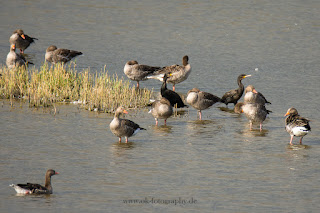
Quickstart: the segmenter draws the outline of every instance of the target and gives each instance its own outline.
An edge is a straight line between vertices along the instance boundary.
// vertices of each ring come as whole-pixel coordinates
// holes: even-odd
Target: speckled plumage
[[[291,136],[290,143],[292,145],[293,136],[300,137],[300,144],[302,144],[302,138],[306,135],[307,135],[310,130],[311,132],[311,128],[309,124],[309,120],[305,118],[300,116],[295,108],[289,108],[285,116],[287,116],[285,120],[285,126],[286,130],[290,135]]]
[[[182,61],[182,65],[177,65],[177,64],[169,66],[164,67],[154,73],[154,76],[150,76],[149,78],[152,78],[160,80],[163,75],[166,74],[168,75],[167,83],[169,83],[173,84],[173,91],[175,91],[175,84],[177,84],[186,80],[190,74],[192,69],[191,70],[191,66],[189,63],[189,58],[187,55],[183,57]]]

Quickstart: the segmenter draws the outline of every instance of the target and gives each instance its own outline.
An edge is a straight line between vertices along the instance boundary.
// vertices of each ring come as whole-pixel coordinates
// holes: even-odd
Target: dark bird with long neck
[[[10,186],[14,188],[18,194],[51,194],[53,193],[53,189],[51,183],[51,177],[54,175],[60,174],[59,173],[52,169],[48,169],[45,176],[45,185],[43,186],[39,184],[30,183],[22,184],[11,184]]]
[[[241,97],[243,95],[244,89],[244,85],[242,84],[242,80],[245,78],[249,77],[252,75],[240,74],[237,79],[237,83],[239,87],[237,89],[231,90],[227,92],[222,96],[221,101],[222,102],[226,104],[228,106],[229,103],[234,103],[232,104],[236,105],[238,101]]]
[[[163,83],[161,87],[161,96],[167,99],[171,104],[171,106],[179,108],[187,107],[182,100],[179,94],[173,91],[168,89],[167,86],[167,81],[168,77],[172,74],[165,74],[163,78]]]

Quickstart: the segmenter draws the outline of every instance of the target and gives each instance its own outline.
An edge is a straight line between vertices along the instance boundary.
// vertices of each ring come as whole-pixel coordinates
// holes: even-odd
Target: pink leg
[[[119,143],[121,143],[121,137],[119,137]]]
[[[252,130],[252,122],[250,120],[250,130]]]
[[[175,85],[173,85],[173,91],[175,91]]]
[[[292,142],[294,136],[292,135],[291,134],[290,145],[293,145]]]
[[[128,143],[128,137],[124,137],[126,138],[126,143]]]
[[[139,81],[137,81],[137,89],[139,89]]]
[[[260,133],[262,130],[262,123],[260,123]]]
[[[156,127],[158,124],[158,120],[156,118]]]
[[[300,140],[300,144],[302,144],[302,138],[304,137],[301,137]]]
[[[23,54],[25,52],[21,49],[20,48],[20,53]]]
[[[166,125],[166,118],[164,121],[164,125]]]
[[[199,113],[199,119],[202,120],[202,114],[200,110]]]

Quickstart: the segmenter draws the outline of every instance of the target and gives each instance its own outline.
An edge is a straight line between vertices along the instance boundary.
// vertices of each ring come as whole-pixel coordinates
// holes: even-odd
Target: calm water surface
[[[23,1],[14,0],[2,5],[0,9],[0,63],[4,64],[9,48],[9,38],[14,29],[21,28],[28,34],[40,39],[25,51],[27,56],[38,68],[43,62],[46,48],[50,45],[82,51],[84,55],[77,58],[77,69],[81,71],[89,67],[92,72],[101,71],[105,66],[109,73],[125,77],[123,73],[123,67],[127,60],[136,60],[140,63],[161,66],[181,63],[183,55],[189,55],[193,71],[187,80],[176,87],[179,93],[186,94],[189,89],[196,87],[219,96],[236,87],[237,75],[244,73],[253,75],[242,82],[246,85],[252,84],[272,102],[268,109],[274,111],[264,123],[263,131],[249,131],[246,116],[234,114],[219,104],[203,112],[203,121],[197,121],[197,111],[191,108],[185,110],[178,116],[168,119],[168,126],[156,126],[153,117],[147,113],[149,109],[129,110],[127,117],[148,129],[129,139],[129,144],[118,144],[118,140],[108,129],[113,116],[79,109],[77,105],[59,105],[56,117],[50,110],[34,109],[15,101],[13,109],[7,101],[2,99],[0,109],[0,151],[0,212],[196,212],[317,212],[320,208],[320,151],[319,74],[320,2],[311,0],[303,1],[292,0],[268,1],[151,1],[39,1],[35,0]],[[289,107],[296,107],[301,115],[311,119],[312,132],[304,138],[304,145],[288,146],[290,137],[284,130],[284,114]],[[52,167],[61,174],[53,177],[54,194],[47,196],[17,196],[9,184],[14,183],[34,182],[43,183],[45,170]],[[141,86],[158,91],[162,83],[150,80],[141,82]],[[141,202],[129,205],[124,201],[133,199]],[[179,199],[190,203],[176,203]],[[293,141],[298,144],[298,137]]]

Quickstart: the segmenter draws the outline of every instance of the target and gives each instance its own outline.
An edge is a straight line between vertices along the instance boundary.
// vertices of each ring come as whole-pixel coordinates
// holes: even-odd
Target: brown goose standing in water
[[[131,60],[126,63],[124,67],[124,72],[128,78],[134,81],[137,81],[137,88],[139,88],[139,81],[142,81],[147,80],[147,76],[152,74],[156,71],[160,69],[161,69],[161,67],[157,67],[145,65],[138,64],[138,62],[134,60]]]
[[[130,120],[126,119],[122,119],[121,120],[120,115],[124,113],[127,114],[129,113],[121,106],[117,108],[117,109],[115,112],[114,118],[110,124],[110,129],[112,133],[118,137],[119,137],[119,144],[121,141],[121,137],[125,137],[126,139],[126,143],[128,142],[128,138],[134,135],[141,130],[146,130],[137,124]]]
[[[164,123],[166,126],[166,121],[173,113],[173,109],[170,102],[166,98],[162,97],[161,99],[156,101],[152,104],[152,109],[148,112],[152,114],[156,121],[156,125],[158,125],[158,119],[164,119]]]
[[[150,76],[147,78],[159,79],[157,80],[162,80],[162,79],[165,73],[166,74],[169,76],[167,80],[167,82],[173,84],[173,91],[175,91],[175,84],[177,84],[186,80],[190,74],[192,69],[191,70],[191,66],[188,61],[189,61],[189,57],[187,55],[183,57],[182,62],[183,65],[173,65],[164,67],[154,73],[155,75]]]
[[[207,109],[208,108],[214,104],[218,102],[221,102],[221,99],[213,94],[201,91],[197,88],[192,88],[194,89],[189,90],[187,95],[186,102],[199,111],[199,118],[201,121],[202,117],[201,110]]]
[[[256,103],[247,103],[242,106],[242,108],[243,112],[246,116],[250,122],[250,130],[252,130],[252,126],[254,122],[256,122],[260,124],[260,131],[262,131],[262,124],[265,119],[266,119],[267,113],[268,115],[270,111],[267,110],[264,105]]]
[[[7,56],[6,60],[6,64],[9,69],[10,69],[21,66],[25,66],[27,64],[34,64],[30,62],[27,62],[23,55],[19,54],[16,53],[15,50],[16,49],[15,44],[12,44],[10,47],[10,51]]]
[[[292,145],[293,136],[300,137],[300,144],[302,144],[302,138],[306,135],[307,135],[310,130],[311,132],[311,128],[309,124],[309,120],[305,118],[300,116],[295,108],[289,108],[285,116],[287,116],[285,120],[286,130],[290,135],[291,137],[290,141],[290,145]]]
[[[256,91],[254,86],[252,85],[248,85],[245,90],[244,102],[247,103],[258,103],[263,105],[267,104],[271,104],[271,102],[267,101],[265,97],[264,97],[262,93]]]
[[[71,60],[75,57],[79,55],[82,55],[82,52],[77,51],[73,50],[57,48],[56,46],[52,45],[46,49],[45,60],[50,62],[51,63],[55,64],[56,63],[66,63]]]
[[[19,29],[14,31],[9,40],[9,41],[11,45],[14,44],[16,45],[16,48],[19,48],[21,53],[23,54],[25,49],[27,49],[30,45],[30,44],[34,42],[34,40],[39,40],[36,38],[30,37],[27,35],[23,33],[25,32],[21,29]]]
[[[170,74],[165,74],[163,78],[163,83],[161,87],[161,96],[169,100],[169,101],[174,108],[175,105],[178,109],[179,108],[187,107],[182,100],[179,94],[171,90],[167,89],[167,84],[166,84],[168,77],[168,75],[172,75]]]
[[[227,92],[223,95],[221,99],[223,103],[224,103],[228,106],[229,103],[234,103],[232,104],[236,105],[238,101],[241,97],[243,95],[244,89],[244,85],[242,84],[242,80],[247,77],[249,77],[252,75],[240,74],[237,79],[237,83],[239,87],[238,89],[231,90]]]
[[[51,183],[51,177],[54,175],[60,174],[59,173],[52,169],[48,169],[45,176],[45,186],[41,186],[40,184],[29,183],[25,184],[11,184],[10,186],[14,188],[18,194],[52,194],[53,191]]]

